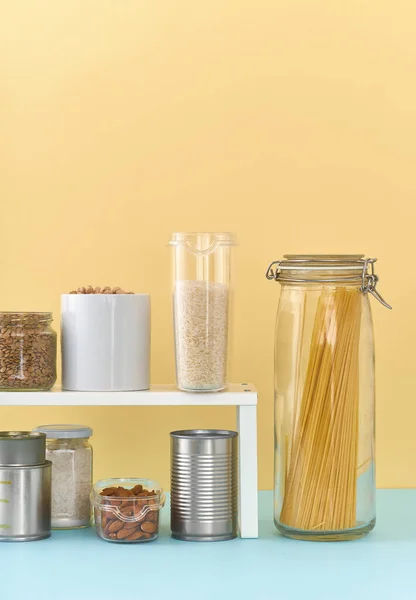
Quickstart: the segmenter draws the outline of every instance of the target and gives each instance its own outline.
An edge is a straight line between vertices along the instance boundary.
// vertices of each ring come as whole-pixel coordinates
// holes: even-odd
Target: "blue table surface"
[[[155,542],[127,545],[108,543],[98,538],[93,527],[84,530],[53,532],[51,539],[36,542],[0,544],[0,600],[46,599],[61,600],[99,600],[133,598],[163,599],[235,599],[242,598],[261,599],[367,599],[416,600],[416,490],[378,490],[377,495],[377,526],[370,535],[360,540],[337,543],[317,543],[291,540],[278,535],[272,520],[272,492],[259,492],[260,539],[207,543],[181,542],[170,538],[168,505],[163,509],[160,536]]]

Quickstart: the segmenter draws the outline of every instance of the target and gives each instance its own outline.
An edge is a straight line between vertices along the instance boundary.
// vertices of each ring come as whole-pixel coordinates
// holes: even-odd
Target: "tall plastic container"
[[[182,390],[193,392],[215,392],[224,389],[227,383],[227,364],[230,321],[231,285],[231,249],[235,245],[231,233],[174,233],[170,244],[173,249],[173,308],[177,386]]]
[[[374,352],[373,329],[369,293],[386,305],[375,289],[378,279],[374,272],[374,259],[366,259],[361,255],[321,256],[286,255],[285,259],[271,264],[266,277],[279,281],[282,285],[277,316],[275,339],[275,487],[274,508],[276,528],[282,533],[291,538],[321,541],[334,541],[358,538],[372,530],[375,524],[374,405]]]

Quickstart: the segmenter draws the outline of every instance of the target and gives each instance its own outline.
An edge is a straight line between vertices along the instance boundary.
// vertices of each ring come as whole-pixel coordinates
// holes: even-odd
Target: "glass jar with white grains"
[[[92,428],[78,425],[47,425],[38,427],[34,430],[46,434],[46,458],[52,462],[52,529],[73,529],[87,527],[91,524],[90,494],[92,483],[93,450],[89,440],[93,433]]]

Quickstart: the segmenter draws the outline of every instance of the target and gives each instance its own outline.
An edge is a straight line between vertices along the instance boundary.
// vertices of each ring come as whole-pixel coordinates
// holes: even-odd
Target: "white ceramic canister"
[[[149,389],[150,383],[150,294],[63,294],[61,300],[62,386],[64,390],[87,391],[128,391]]]

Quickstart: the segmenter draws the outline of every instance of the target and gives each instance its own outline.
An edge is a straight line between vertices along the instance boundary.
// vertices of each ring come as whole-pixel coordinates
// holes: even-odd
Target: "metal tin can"
[[[225,430],[190,430],[171,432],[171,522],[172,538],[190,541],[219,541],[232,539],[237,536],[238,508],[238,457],[237,432]]]
[[[0,432],[0,541],[31,541],[43,539],[49,537],[51,533],[51,462],[45,460],[45,447],[46,437],[43,433],[23,432]]]

